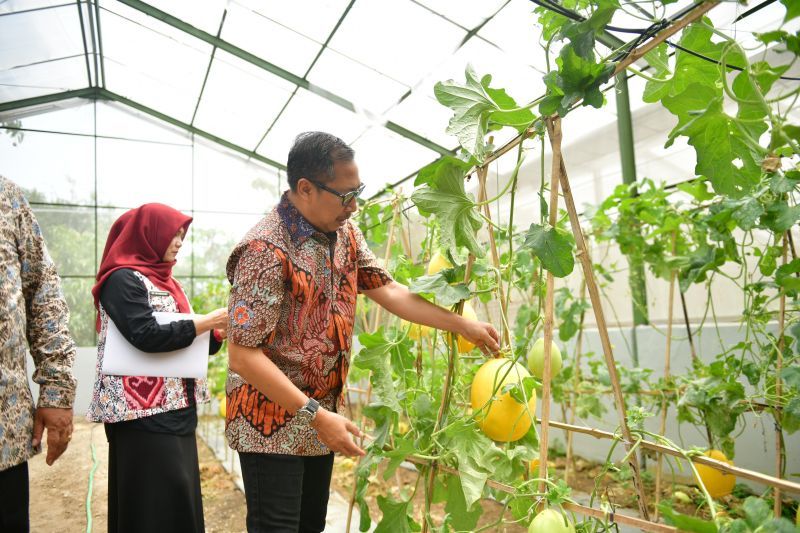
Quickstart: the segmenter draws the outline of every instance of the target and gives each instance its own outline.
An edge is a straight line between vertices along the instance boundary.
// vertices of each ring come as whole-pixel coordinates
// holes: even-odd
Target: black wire
[[[691,50],[667,40],[666,43],[675,48],[698,58],[719,65],[723,65],[722,62],[706,56],[695,51]],[[738,71],[744,71],[744,68],[726,63],[724,63],[724,67]],[[780,76],[778,79],[792,81],[800,81],[800,77],[796,77]]]
[[[734,24],[756,12],[769,5],[775,2],[775,0],[766,0],[766,1],[746,11],[737,17],[733,22]]]
[[[636,39],[624,45],[625,49],[612,59],[616,62],[621,61],[626,57],[643,41],[648,39],[673,22],[683,17],[701,5],[701,3],[695,3],[665,19],[655,22],[648,29],[637,29],[621,28],[609,25],[604,26],[604,30],[612,32],[633,33],[641,33]],[[535,4],[572,20],[583,22],[586,18],[563,7],[549,0],[529,0]],[[722,62],[676,44],[666,40],[668,45],[701,59],[722,66]],[[773,3],[776,0],[766,0],[760,4],[741,14],[734,22],[735,23]],[[787,81],[800,81],[799,77],[780,76],[779,79]],[[743,72],[743,68],[725,63],[724,67]]]

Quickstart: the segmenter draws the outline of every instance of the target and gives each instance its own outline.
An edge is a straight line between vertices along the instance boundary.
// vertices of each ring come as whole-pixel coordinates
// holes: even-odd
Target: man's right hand
[[[361,437],[362,435],[356,425],[346,418],[336,413],[320,408],[311,424],[312,427],[317,431],[320,441],[332,451],[336,453],[340,453],[347,456],[361,456],[365,455],[365,451],[358,446],[353,440],[352,436]]]

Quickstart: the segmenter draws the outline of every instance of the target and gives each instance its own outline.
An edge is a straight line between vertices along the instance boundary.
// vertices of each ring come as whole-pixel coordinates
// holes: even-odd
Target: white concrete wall
[[[740,424],[734,433],[736,442],[734,463],[738,466],[771,475],[775,474],[775,434],[772,416],[766,412],[762,414],[748,413],[744,415],[744,424]],[[648,327],[639,327],[636,331],[638,342],[640,367],[653,369],[652,380],[663,376],[666,336]],[[686,423],[678,424],[676,409],[670,408],[667,420],[666,436],[685,448],[707,446],[705,431]],[[685,373],[691,366],[691,353],[682,327],[674,330],[671,354],[672,375]],[[586,458],[603,461],[607,454],[609,441],[576,434],[573,441],[575,453]],[[630,328],[609,331],[618,367],[633,367],[632,357],[626,346],[631,345],[632,333]],[[712,329],[706,328],[694,340],[698,356],[706,362],[713,360],[714,355],[722,351],[717,333]],[[619,419],[614,408],[611,395],[604,395],[602,399],[608,410],[603,420],[594,419],[576,420],[576,424],[611,431],[616,429]],[[785,446],[787,458],[786,472],[787,476],[800,470],[800,431],[791,436],[785,435]],[[745,337],[737,325],[722,325],[718,331],[724,346],[733,346]],[[584,353],[591,351],[596,353],[596,359],[602,360],[602,350],[597,330],[586,330],[584,334]],[[648,419],[646,426],[649,431],[658,432],[659,416]],[[554,420],[560,420],[560,408],[551,403],[551,412]],[[567,347],[564,357],[574,358],[574,339]],[[566,436],[563,431],[554,430],[552,435],[566,444]],[[621,445],[615,456],[618,460],[623,455]],[[625,402],[632,402],[633,398],[626,394]],[[756,487],[754,483],[738,480]],[[587,371],[588,366],[581,365]]]

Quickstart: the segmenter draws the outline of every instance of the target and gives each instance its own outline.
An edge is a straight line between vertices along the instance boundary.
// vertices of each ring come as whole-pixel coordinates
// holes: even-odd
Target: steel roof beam
[[[0,104],[0,113],[19,109],[77,98],[84,98],[94,100],[104,100],[116,102],[141,112],[150,116],[220,145],[236,152],[280,170],[286,170],[286,166],[278,162],[191,125],[125,97],[103,88],[95,87],[81,89],[13,101]]]
[[[140,0],[118,0],[123,4],[155,18],[175,28],[229,53],[240,59],[307,90],[319,96],[352,112],[364,113],[350,101],[323,88],[313,84],[307,80],[230,43],[193,26]],[[387,129],[442,155],[450,155],[452,151],[437,144],[391,121],[387,121],[382,125]]]

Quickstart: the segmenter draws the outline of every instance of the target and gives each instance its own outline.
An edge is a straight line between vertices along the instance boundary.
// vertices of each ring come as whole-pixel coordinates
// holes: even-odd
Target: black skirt
[[[194,433],[179,435],[142,430],[135,425],[124,423],[104,424],[109,446],[108,507],[108,533],[156,533],[160,532],[181,533],[204,533],[204,523],[196,438]]]

